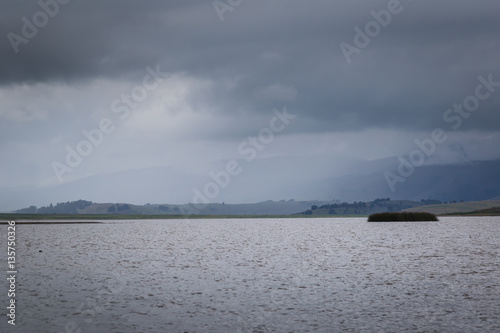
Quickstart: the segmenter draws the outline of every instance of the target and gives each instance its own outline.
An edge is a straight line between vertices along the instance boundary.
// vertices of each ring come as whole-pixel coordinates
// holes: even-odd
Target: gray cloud
[[[112,119],[117,129],[88,161],[88,171],[83,165],[75,177],[117,169],[117,163],[141,154],[144,163],[131,162],[130,167],[144,167],[174,163],[172,156],[183,155],[187,165],[228,157],[228,147],[233,147],[266,124],[273,108],[287,107],[299,118],[282,134],[317,138],[318,133],[332,134],[345,133],[343,139],[358,143],[351,147],[353,156],[363,151],[362,141],[373,140],[370,133],[408,133],[397,137],[409,148],[416,137],[439,127],[455,133],[442,117],[446,110],[475,92],[479,76],[487,77],[491,73],[495,81],[500,81],[498,62],[500,43],[498,38],[500,3],[491,1],[401,1],[402,10],[348,63],[339,46],[342,41],[354,45],[355,27],[363,28],[373,18],[370,12],[386,9],[389,1],[244,1],[232,11],[225,12],[222,23],[211,1],[87,1],[74,0],[59,6],[58,13],[15,53],[7,35],[12,32],[22,36],[23,16],[30,21],[41,8],[37,2],[10,2],[0,5],[0,147],[0,157],[16,162],[16,168],[5,168],[3,183],[14,185],[20,174],[30,174],[22,184],[45,184],[52,175],[49,162],[64,157],[66,145],[76,145],[82,138],[81,130],[95,128],[103,116]],[[500,91],[480,103],[479,109],[463,122],[457,132],[456,144],[463,143],[465,151],[479,145],[468,144],[471,131],[488,133],[478,137],[482,158],[496,156],[491,143],[498,139]],[[142,81],[146,67],[158,65],[170,77],[141,104],[125,122],[110,110],[112,101]],[[391,144],[384,138],[384,145],[370,155],[386,157],[388,151],[404,155],[399,141]],[[206,156],[198,158],[188,152],[206,146]],[[170,158],[160,159],[155,155],[165,149],[171,151]],[[138,140],[149,153],[143,156]],[[329,155],[330,151],[324,150],[318,154]],[[466,151],[464,156],[475,156]]]

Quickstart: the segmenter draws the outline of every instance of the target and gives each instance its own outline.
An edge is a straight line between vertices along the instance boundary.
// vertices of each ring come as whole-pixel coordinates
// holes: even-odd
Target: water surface
[[[500,272],[499,251],[500,217],[443,217],[440,222],[404,223],[369,223],[364,219],[253,219],[118,221],[99,225],[17,225],[18,246],[17,319],[16,332],[136,332],[402,332],[500,332]],[[0,331],[13,331],[5,317],[0,324]],[[7,307],[6,283],[0,289]],[[6,237],[2,236],[0,247],[6,249]],[[5,257],[1,266],[6,268]]]

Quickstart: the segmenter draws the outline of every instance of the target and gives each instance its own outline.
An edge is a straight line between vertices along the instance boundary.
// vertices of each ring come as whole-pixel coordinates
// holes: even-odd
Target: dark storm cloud
[[[192,201],[190,184],[200,175],[205,176],[221,160],[245,158],[237,151],[238,145],[268,126],[273,109],[283,110],[284,105],[297,118],[260,153],[255,165],[265,161],[266,167],[252,175],[253,163],[243,177],[253,184],[256,179],[270,186],[264,190],[252,193],[252,186],[235,189],[233,201],[260,200],[279,178],[290,184],[341,176],[352,169],[353,162],[407,155],[416,149],[415,139],[426,140],[434,128],[442,128],[449,137],[427,161],[441,164],[498,158],[500,89],[497,83],[480,89],[481,99],[475,112],[447,111],[456,104],[474,101],[480,79],[500,82],[499,60],[500,2],[485,0],[399,0],[353,1],[217,0],[235,7],[221,14],[213,7],[213,1],[91,0],[41,0],[37,1],[4,1],[0,3],[0,161],[0,188],[24,186],[46,187],[59,184],[52,163],[67,161],[68,148],[77,149],[88,137],[83,133],[98,128],[102,119],[110,118],[117,129],[105,136],[64,180],[70,182],[88,176],[141,168],[166,167],[187,172],[185,178],[177,179],[187,197],[178,196],[175,190],[168,199],[180,202]],[[165,72],[162,83],[123,120],[114,111],[112,103],[143,83],[147,65]],[[366,34],[367,25],[379,29],[368,39],[357,36],[358,28]],[[45,20],[32,36],[24,36],[34,20]],[[394,11],[383,28],[372,15],[387,15],[388,10]],[[167,200],[162,194],[166,188],[150,189],[154,200]],[[346,43],[358,49],[347,56],[341,47]],[[18,200],[15,209],[33,204],[27,198]],[[43,201],[69,199],[43,195]],[[43,14],[43,6],[52,6],[52,15]],[[321,168],[300,166],[299,160]],[[100,190],[89,185],[88,193]],[[363,172],[373,172],[363,164]]]
[[[492,72],[495,81],[500,81],[498,65],[500,23],[497,18],[500,3],[489,1],[400,1],[402,9],[380,33],[348,63],[339,46],[342,41],[353,45],[355,25],[363,29],[371,19],[370,10],[380,11],[387,8],[389,1],[244,1],[233,10],[224,13],[224,22],[220,21],[211,1],[84,1],[74,0],[60,7],[59,13],[26,44],[21,44],[16,55],[6,37],[2,39],[0,58],[2,65],[0,80],[4,86],[21,82],[60,81],[69,82],[99,77],[128,79],[142,76],[145,66],[159,64],[164,72],[179,73],[214,81],[213,90],[191,103],[214,105],[214,112],[232,113],[236,111],[265,113],[275,107],[286,104],[304,119],[300,132],[354,130],[368,127],[429,129],[443,124],[443,113],[455,103],[461,103],[465,97],[474,92],[479,74],[485,77]],[[41,8],[36,2],[24,3],[15,2],[1,13],[2,35],[12,32],[20,34],[23,15],[29,19]],[[497,129],[499,125],[497,111],[500,99],[498,94],[483,102],[479,111],[461,129]],[[228,87],[220,83],[228,79],[235,79],[235,84]]]

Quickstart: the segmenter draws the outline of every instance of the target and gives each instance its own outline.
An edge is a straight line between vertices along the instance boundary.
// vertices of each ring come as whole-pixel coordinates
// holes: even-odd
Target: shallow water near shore
[[[17,287],[16,294],[16,327],[8,326],[6,315],[0,324],[0,331],[37,332],[333,332],[344,331],[367,332],[500,332],[500,217],[441,217],[439,222],[368,223],[364,218],[300,219],[155,220],[113,221],[102,224],[48,225],[17,225],[16,232]],[[7,284],[2,282],[0,292],[7,307]],[[2,232],[1,248],[7,249],[6,232]]]

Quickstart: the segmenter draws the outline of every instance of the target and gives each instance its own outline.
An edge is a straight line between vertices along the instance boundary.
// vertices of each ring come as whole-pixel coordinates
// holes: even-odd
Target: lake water
[[[15,328],[8,324],[6,315],[0,322],[0,332],[343,332],[500,332],[500,217],[443,217],[440,222],[398,223],[367,223],[366,218],[344,219],[248,219],[192,220],[115,221],[100,225],[16,225],[18,271],[16,291],[17,319]],[[6,271],[6,225],[0,225],[2,238],[0,244],[3,251],[1,266]],[[7,305],[7,283],[1,283],[2,307]]]

